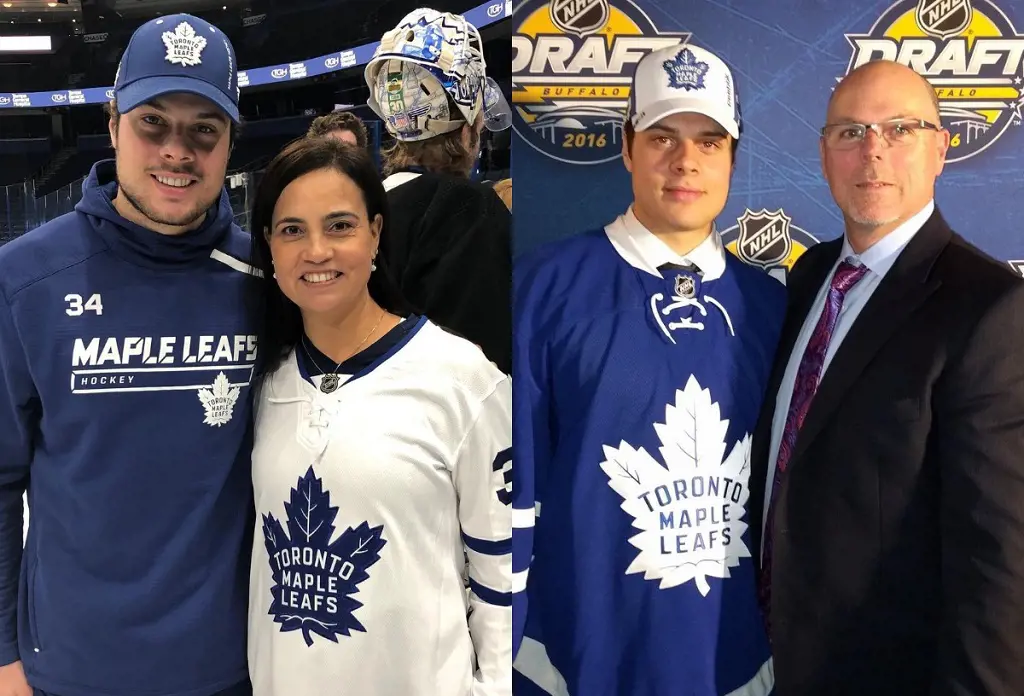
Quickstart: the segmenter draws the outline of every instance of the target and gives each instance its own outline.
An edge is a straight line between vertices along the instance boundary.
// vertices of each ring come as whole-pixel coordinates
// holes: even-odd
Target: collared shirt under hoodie
[[[688,255],[678,256],[628,211],[606,227],[540,247],[517,260],[514,298],[513,569],[517,582],[513,601],[516,696],[660,696],[677,692],[695,696],[768,696],[774,684],[770,651],[757,601],[747,515],[750,440],[759,414],[784,315],[786,290],[778,281],[727,253],[715,230]]]
[[[30,684],[40,690],[65,696],[207,696],[246,679],[245,640],[247,550],[250,527],[251,377],[257,344],[245,312],[249,238],[235,225],[225,192],[196,231],[170,238],[127,221],[113,208],[115,164],[109,161],[94,165],[76,209],[0,247],[0,542],[0,664],[21,658]],[[21,492],[29,479],[30,525],[22,554]]]

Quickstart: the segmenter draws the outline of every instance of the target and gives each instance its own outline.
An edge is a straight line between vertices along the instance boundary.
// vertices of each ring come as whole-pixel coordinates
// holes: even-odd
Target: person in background
[[[307,132],[306,137],[325,137],[336,138],[364,149],[368,148],[368,133],[364,122],[353,113],[346,111],[335,111],[328,114],[319,116],[313,120]]]
[[[813,247],[798,260],[788,278],[790,302],[776,363],[753,446],[750,525],[754,529],[764,611],[770,621],[778,691],[785,696],[900,694],[908,696],[1018,696],[1024,693],[1024,330],[1024,283],[1006,264],[988,257],[952,231],[934,203],[935,182],[943,169],[951,138],[941,123],[935,88],[912,69],[891,61],[875,61],[850,72],[832,92],[819,142],[823,173],[846,224],[843,236]]]
[[[392,269],[405,297],[423,315],[479,345],[487,356],[506,373],[511,369],[511,214],[490,186],[469,179],[479,151],[481,129],[501,130],[511,125],[509,106],[495,83],[487,78],[479,31],[460,16],[424,8],[411,13],[383,37],[380,45],[364,72],[370,91],[369,106],[380,116],[394,143],[381,152],[391,214],[390,235],[382,240],[381,253]]]
[[[249,595],[249,663],[255,696],[333,696],[341,691],[362,696],[511,696],[511,382],[475,346],[406,309],[377,250],[389,231],[387,196],[367,151],[329,139],[302,139],[291,144],[272,161],[261,180],[252,214],[252,259],[265,278],[254,293],[261,353],[252,476],[257,514]]]
[[[145,23],[132,36],[119,63],[108,127],[116,158],[94,164],[76,209],[0,247],[0,666],[0,695],[105,696],[242,696],[250,692],[246,663],[246,585],[252,524],[250,379],[258,352],[245,308],[246,286],[255,280],[247,260],[248,236],[236,226],[223,179],[239,121],[236,61],[231,42],[218,28],[195,16],[174,13]],[[27,487],[31,517],[23,551],[22,496]]]

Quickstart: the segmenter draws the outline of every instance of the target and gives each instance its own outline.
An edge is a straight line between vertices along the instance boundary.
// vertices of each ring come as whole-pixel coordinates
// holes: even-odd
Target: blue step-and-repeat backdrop
[[[633,68],[645,53],[668,44],[688,42],[713,50],[733,68],[744,116],[744,131],[728,204],[717,225],[735,252],[737,239],[754,242],[738,249],[740,257],[781,277],[808,245],[840,236],[844,226],[819,169],[818,135],[831,89],[850,69],[874,58],[902,61],[929,78],[939,96],[943,124],[953,135],[947,165],[938,183],[935,200],[952,227],[980,248],[1020,270],[1024,263],[1024,129],[1020,129],[1024,89],[1024,3],[1019,0],[903,0],[899,2],[812,0],[527,0],[517,3],[513,17],[513,61],[515,232],[517,254],[544,242],[605,225],[631,203],[630,181],[621,161],[622,126]]]

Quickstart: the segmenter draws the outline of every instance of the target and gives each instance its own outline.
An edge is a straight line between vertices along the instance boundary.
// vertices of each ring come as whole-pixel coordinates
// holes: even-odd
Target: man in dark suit
[[[751,519],[765,523],[751,550],[760,550],[760,594],[772,634],[778,696],[844,695],[1019,696],[1024,693],[1024,283],[1010,269],[980,252],[952,231],[933,204],[934,181],[942,169],[951,135],[941,127],[934,91],[924,79],[900,64],[879,61],[857,68],[834,90],[819,144],[823,171],[846,224],[842,238],[815,246],[800,259],[790,275],[788,313],[752,450]]]

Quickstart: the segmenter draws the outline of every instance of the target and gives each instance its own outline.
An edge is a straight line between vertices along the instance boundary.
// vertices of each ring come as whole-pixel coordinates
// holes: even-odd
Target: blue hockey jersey
[[[631,210],[606,228],[543,247],[520,261],[515,271],[513,497],[514,642],[515,696],[766,696],[775,684],[769,648],[757,602],[747,512],[750,443],[774,356],[785,309],[784,285],[726,253],[717,231],[684,259],[675,254],[637,221]]]
[[[164,236],[127,221],[114,210],[114,162],[95,164],[76,209],[0,247],[0,665],[21,659],[30,683],[42,691],[68,696],[206,696],[247,679],[246,640],[248,559],[253,525],[250,468],[252,415],[249,384],[257,345],[244,310],[245,285],[253,278],[247,264],[249,237],[236,226],[226,192],[198,229],[179,236]],[[29,530],[23,553],[22,497],[28,486]]]

